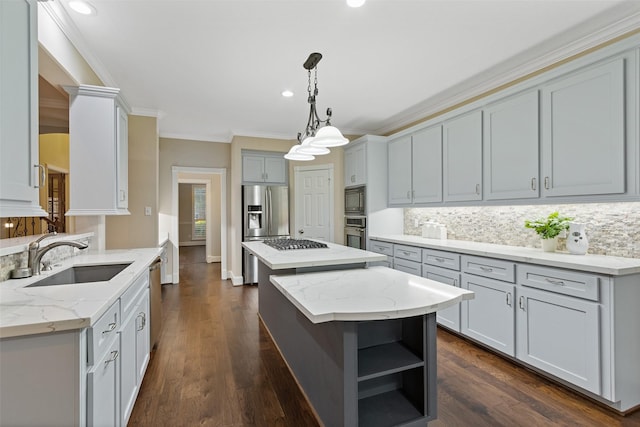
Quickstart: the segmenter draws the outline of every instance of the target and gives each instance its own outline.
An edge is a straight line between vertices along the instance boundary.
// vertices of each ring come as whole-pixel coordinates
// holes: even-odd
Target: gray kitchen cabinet
[[[601,394],[600,355],[599,307],[598,303],[529,288],[522,286],[518,288],[518,307],[516,311],[517,339],[516,357],[524,362],[536,367],[596,394]]]
[[[344,175],[344,183],[345,187],[366,185],[367,181],[366,154],[366,144],[362,143],[363,144],[357,144],[344,149],[344,166],[345,170]]]
[[[456,287],[460,287],[460,273],[457,271],[447,269],[426,264],[422,264],[422,277]],[[450,307],[436,311],[436,319],[438,324],[460,333],[460,312],[461,302]]]
[[[70,148],[69,152],[70,180],[69,215],[128,215],[128,118],[127,111],[119,94],[120,89],[98,86],[82,85],[84,86],[65,86],[64,89],[70,94],[69,125]]]
[[[535,198],[539,197],[539,97],[537,89],[493,104],[484,109],[483,143],[484,161],[484,176],[483,183],[485,200],[501,200]]]
[[[44,169],[39,163],[38,144],[38,67],[37,6],[36,0],[14,0],[0,2],[0,51],[0,61],[2,68],[0,75],[0,150],[0,217],[18,216],[20,217],[45,216],[48,214],[39,206],[39,187],[45,184]]]
[[[368,249],[369,251],[382,254],[387,255],[387,260],[383,261],[370,263],[370,265],[381,265],[389,268],[393,268],[394,246],[392,243],[384,242],[373,239],[369,241]]]
[[[243,184],[286,184],[288,175],[287,162],[283,157],[285,153],[269,153],[242,151],[242,177]]]
[[[621,194],[625,192],[625,103],[624,58],[618,59],[559,78],[542,87],[542,173],[543,179],[542,194],[546,197],[588,195]]]
[[[461,325],[460,330],[463,334],[506,354],[510,356],[515,356],[515,326],[514,322],[515,310],[513,302],[515,298],[515,288],[513,284],[470,274],[462,273],[462,288],[473,291],[476,295],[472,301],[462,302]]]
[[[482,111],[479,110],[448,121],[443,124],[443,194],[445,202],[471,201],[482,200]]]
[[[442,201],[442,128],[438,125],[414,133],[389,142],[388,150],[389,160],[389,206],[398,206],[417,205]]]

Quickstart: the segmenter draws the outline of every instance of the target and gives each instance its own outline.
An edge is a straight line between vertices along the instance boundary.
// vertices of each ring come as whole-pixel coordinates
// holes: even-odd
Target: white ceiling
[[[228,142],[234,134],[291,139],[305,126],[309,109],[307,102],[307,71],[301,66],[311,52],[321,52],[324,56],[318,67],[318,111],[333,107],[333,124],[347,134],[384,134],[486,88],[631,29],[637,25],[640,1],[526,0],[448,0],[444,1],[368,0],[362,8],[350,9],[343,0],[89,0],[98,12],[95,16],[80,16],[67,7],[67,0],[53,0],[62,4],[72,23],[64,29],[106,85],[120,88],[134,114],[159,114],[160,136]],[[294,91],[292,99],[280,96],[284,88]]]

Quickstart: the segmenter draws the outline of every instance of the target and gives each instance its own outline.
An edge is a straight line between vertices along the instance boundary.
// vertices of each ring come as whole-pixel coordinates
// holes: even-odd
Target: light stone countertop
[[[12,337],[65,330],[80,329],[93,325],[100,317],[121,295],[143,271],[147,269],[160,253],[160,248],[137,249],[82,253],[55,264],[53,271],[45,272],[38,276],[22,279],[11,279],[0,283],[0,338]],[[37,281],[72,266],[129,263],[133,263],[109,281],[78,284],[31,287],[25,287]]]
[[[258,241],[253,242],[243,242],[241,245],[254,255],[272,270],[339,265],[369,262],[386,261],[386,256],[379,254],[332,243],[325,242],[329,248],[320,248],[293,250],[278,250]]]
[[[359,321],[393,319],[416,316],[430,313],[449,307],[462,301],[475,298],[473,292],[384,267],[372,267],[359,269],[340,270],[289,275],[274,275],[270,277],[271,283],[313,323],[319,323],[331,321]]]
[[[640,259],[597,255],[576,255],[565,252],[545,252],[538,248],[530,248],[469,241],[429,239],[418,236],[408,235],[370,235],[370,239],[386,242],[461,253],[471,255],[497,258],[514,261],[545,266],[556,267],[615,276],[620,276],[640,273]]]

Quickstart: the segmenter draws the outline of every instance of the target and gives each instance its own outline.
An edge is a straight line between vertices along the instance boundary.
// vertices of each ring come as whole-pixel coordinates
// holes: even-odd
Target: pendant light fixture
[[[325,120],[321,120],[317,112],[316,105],[316,98],[318,94],[317,73],[317,64],[322,59],[322,55],[316,52],[309,55],[303,66],[308,72],[308,102],[310,105],[310,110],[308,120],[304,132],[298,133],[297,137],[299,144],[293,146],[285,158],[292,160],[313,160],[314,156],[326,154],[330,152],[328,147],[335,147],[345,145],[350,141],[341,134],[337,128],[331,125],[330,121],[332,114],[331,108],[327,108]],[[312,69],[314,73],[313,93],[311,79]],[[297,156],[306,156],[312,158],[292,158]]]

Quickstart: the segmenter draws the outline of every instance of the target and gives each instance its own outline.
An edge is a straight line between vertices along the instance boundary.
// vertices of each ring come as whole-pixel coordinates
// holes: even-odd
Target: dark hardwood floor
[[[310,408],[257,317],[257,288],[248,286],[233,287],[229,281],[220,281],[220,264],[204,264],[203,247],[181,248],[180,285],[163,285],[164,323],[159,345],[153,353],[129,426],[289,426],[293,427],[318,426]],[[479,348],[441,329],[438,334],[438,419],[429,426],[492,426],[640,426],[640,411],[623,417],[500,357]]]

